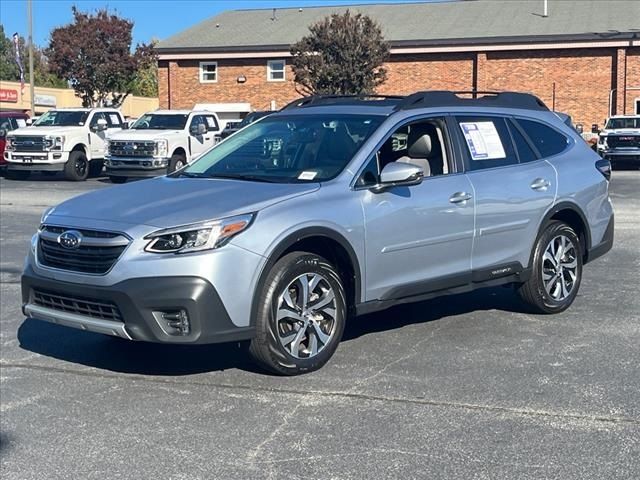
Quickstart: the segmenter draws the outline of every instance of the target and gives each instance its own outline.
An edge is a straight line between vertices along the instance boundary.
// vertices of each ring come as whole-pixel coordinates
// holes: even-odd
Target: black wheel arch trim
[[[327,227],[307,227],[290,234],[283,238],[272,251],[261,271],[253,295],[250,314],[250,325],[255,327],[255,320],[260,299],[259,296],[264,286],[265,280],[271,269],[282,255],[291,247],[302,240],[313,237],[326,237],[338,243],[347,252],[354,271],[354,306],[360,303],[361,299],[361,284],[362,274],[358,258],[353,248],[347,239],[337,231]]]
[[[592,245],[590,226],[584,213],[577,204],[567,201],[563,201],[553,205],[545,215],[541,221],[538,236],[542,233],[543,229],[548,223],[554,215],[564,210],[570,210],[578,215],[584,227],[585,239],[585,243],[586,251],[582,253],[585,254],[591,249]]]

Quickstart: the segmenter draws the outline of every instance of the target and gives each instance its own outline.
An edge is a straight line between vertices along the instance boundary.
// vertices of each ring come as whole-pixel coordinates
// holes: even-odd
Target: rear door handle
[[[545,179],[541,178],[536,178],[530,185],[531,189],[539,191],[546,191],[547,189],[551,184],[551,182]]]
[[[466,192],[455,192],[449,199],[450,202],[456,204],[463,203],[471,199],[473,195],[471,195]]]

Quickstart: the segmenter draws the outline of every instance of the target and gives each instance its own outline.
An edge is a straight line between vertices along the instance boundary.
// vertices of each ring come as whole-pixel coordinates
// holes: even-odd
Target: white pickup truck
[[[158,110],[143,115],[128,129],[110,136],[107,145],[106,172],[113,183],[124,183],[129,177],[150,177],[170,173],[181,168],[214,146],[220,139],[219,119],[215,113],[207,111],[169,110]]]
[[[625,163],[631,165],[640,166],[640,115],[633,115],[629,116],[614,116],[608,119],[603,130],[599,134],[599,138],[597,146],[598,152],[604,158],[608,159],[613,164],[621,164]]]
[[[50,110],[44,114],[31,126],[16,129],[8,134],[4,157],[7,162],[7,179],[26,179],[32,171],[53,172],[63,171],[67,179],[75,181],[85,180],[89,175],[98,175],[102,171],[105,151],[105,141],[107,136],[122,129],[124,121],[120,111],[110,108],[72,108]]]

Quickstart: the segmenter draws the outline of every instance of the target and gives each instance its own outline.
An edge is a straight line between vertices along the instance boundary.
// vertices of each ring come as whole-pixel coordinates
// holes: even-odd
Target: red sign
[[[13,89],[0,89],[0,102],[6,102],[17,103],[18,101],[18,91]]]

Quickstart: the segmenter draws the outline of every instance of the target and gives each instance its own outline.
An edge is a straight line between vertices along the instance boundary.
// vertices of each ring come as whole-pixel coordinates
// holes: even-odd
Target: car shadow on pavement
[[[233,368],[256,373],[266,373],[250,361],[245,344],[234,343],[207,345],[172,345],[130,341],[60,326],[37,320],[26,319],[17,331],[21,348],[44,356],[100,369],[122,373],[163,376],[175,376],[220,371]],[[348,322],[343,337],[343,343],[363,336],[401,328],[408,325],[428,322],[451,316],[482,310],[526,311],[511,288],[493,288],[480,290],[465,294],[447,296],[417,303],[398,306],[384,311],[355,318]]]

